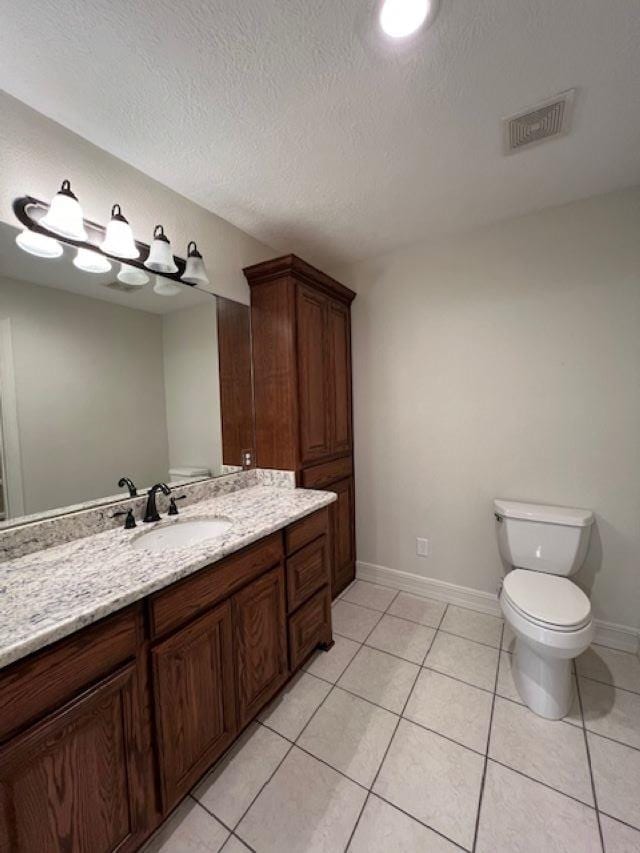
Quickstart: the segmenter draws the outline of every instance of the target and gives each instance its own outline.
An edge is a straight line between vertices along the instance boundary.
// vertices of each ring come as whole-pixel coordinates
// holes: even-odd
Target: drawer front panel
[[[281,533],[275,533],[267,538],[207,568],[202,569],[190,577],[152,596],[150,600],[150,616],[152,639],[161,636],[181,626],[192,618],[228,596],[269,568],[279,563],[283,555]]]
[[[300,550],[293,556],[287,559],[286,567],[287,571],[287,597],[288,611],[292,611],[302,604],[315,592],[330,581],[330,568],[327,536],[322,536]]]
[[[291,667],[292,672],[300,666],[315,647],[320,643],[329,643],[331,639],[330,602],[330,592],[328,586],[320,590],[289,619],[289,643]]]
[[[285,539],[286,552],[288,555],[293,553],[320,536],[328,532],[329,516],[328,507],[326,507],[302,519],[286,528]]]
[[[301,480],[303,486],[309,488],[321,488],[345,477],[351,476],[353,469],[353,462],[351,456],[347,456],[319,465],[308,468],[302,471]]]

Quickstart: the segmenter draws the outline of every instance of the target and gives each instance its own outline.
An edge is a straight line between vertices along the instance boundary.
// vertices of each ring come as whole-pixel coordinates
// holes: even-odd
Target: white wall
[[[127,474],[141,487],[167,477],[169,462],[165,409],[161,316],[31,283],[0,278],[0,319],[10,318],[25,515],[118,493],[117,478]]]
[[[358,559],[491,592],[501,576],[492,512],[492,498],[500,497],[594,508],[597,518],[587,562],[578,579],[591,593],[597,618],[634,627],[638,626],[640,600],[640,189],[600,197],[513,220],[436,245],[417,245],[341,271],[342,278],[359,292],[353,307],[353,330]],[[433,553],[426,559],[415,555],[415,536],[429,536]]]
[[[63,179],[68,178],[83,207],[86,218],[103,223],[108,220],[112,204],[118,202],[132,225],[136,237],[149,244],[154,226],[162,222],[176,254],[185,256],[188,241],[195,240],[205,258],[212,291],[248,304],[250,295],[241,268],[279,254],[231,224],[193,203],[6,94],[0,90],[0,159],[2,174],[0,185],[0,220],[17,225],[11,206],[14,198],[28,194],[47,201],[54,195]]]
[[[170,468],[195,467],[206,467],[215,475],[221,473],[222,457],[222,445],[219,376],[217,332],[216,301],[211,299],[209,305],[199,305],[163,316],[163,342],[165,389]]]

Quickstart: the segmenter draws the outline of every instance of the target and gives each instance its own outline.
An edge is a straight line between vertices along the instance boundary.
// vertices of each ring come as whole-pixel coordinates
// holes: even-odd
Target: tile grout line
[[[577,667],[574,659],[572,670],[576,676],[575,681],[582,725],[582,730],[583,734],[590,780],[595,810],[598,829],[602,851],[605,853],[605,845],[598,805],[598,801],[588,739],[586,726],[584,716],[584,711],[579,680],[577,676]]]
[[[238,836],[233,829],[232,829],[216,815],[204,804],[195,797],[191,791],[185,799],[190,798],[211,817],[223,826],[229,833],[218,853],[221,853],[232,837],[234,837],[241,841],[252,853],[256,853],[255,848],[254,848]]]
[[[602,685],[611,687],[615,690],[620,690],[624,692],[629,693],[636,696],[640,696],[640,691],[633,690],[629,688],[617,685],[612,682],[606,682],[583,674],[578,671],[576,673],[576,678],[581,678]]]

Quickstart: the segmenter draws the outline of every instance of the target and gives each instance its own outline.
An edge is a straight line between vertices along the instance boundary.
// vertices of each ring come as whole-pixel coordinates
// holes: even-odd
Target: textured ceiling
[[[374,0],[141,0],[135,3],[119,0],[0,0],[0,85],[17,98],[278,249],[294,251],[329,266],[367,257],[395,247],[640,182],[640,0],[443,0],[438,18],[408,54],[394,56],[375,33]],[[502,155],[500,118],[574,86],[578,89],[573,131],[568,136],[511,156]]]

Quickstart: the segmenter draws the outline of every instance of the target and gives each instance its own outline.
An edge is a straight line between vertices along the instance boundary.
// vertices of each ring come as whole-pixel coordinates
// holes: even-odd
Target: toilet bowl
[[[593,517],[591,511],[498,500],[494,503],[500,553],[511,568],[505,576],[500,595],[500,604],[506,622],[516,637],[512,666],[514,681],[519,694],[527,706],[538,715],[550,719],[560,719],[568,713],[572,702],[573,680],[571,674],[571,661],[585,651],[593,641],[594,629],[590,602],[586,594],[568,577],[579,570],[586,556]]]

